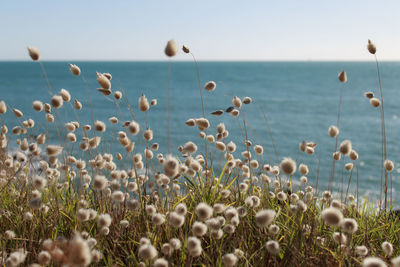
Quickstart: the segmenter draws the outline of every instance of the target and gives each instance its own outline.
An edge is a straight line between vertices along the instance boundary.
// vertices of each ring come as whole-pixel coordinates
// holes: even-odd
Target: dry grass
[[[263,147],[248,140],[244,106],[253,104],[251,98],[234,97],[232,102],[235,107],[225,112],[237,119],[243,133],[243,144],[233,145],[224,124],[211,125],[205,117],[204,104],[200,105],[203,117],[190,119],[181,127],[197,127],[204,138],[204,144],[187,143],[173,155],[158,153],[159,145],[152,142],[153,134],[147,127],[155,101],[150,106],[145,95],[138,95],[140,109],[133,108],[123,92],[112,92],[112,75],[97,73],[94,77],[102,87],[98,90],[116,106],[117,114],[121,114],[120,106],[124,103],[129,107],[131,117],[128,123],[118,116],[111,119],[92,117],[92,125],[80,125],[81,104],[71,104],[69,92],[63,91],[52,97],[52,105],[45,104],[43,112],[39,102],[35,102],[35,110],[43,113],[43,121],[34,123],[41,129],[55,128],[59,137],[57,146],[31,135],[33,124],[21,117],[19,130],[6,132],[4,122],[1,140],[9,140],[12,147],[17,147],[18,151],[12,154],[5,149],[0,149],[0,201],[2,205],[0,217],[0,262],[8,266],[46,265],[53,266],[300,266],[356,266],[364,262],[364,266],[385,266],[381,265],[367,265],[366,257],[371,256],[388,263],[400,253],[400,223],[397,215],[388,209],[377,211],[368,200],[360,202],[341,185],[341,198],[311,184],[306,177],[309,171],[318,171],[319,166],[307,166],[286,157],[270,166],[264,162],[265,151]],[[119,141],[121,150],[104,150],[110,145],[102,139],[110,123],[121,126],[122,131],[109,133]],[[358,153],[342,146],[336,156],[349,163],[349,185],[351,182],[352,167],[357,165]],[[299,145],[305,157],[311,157],[316,149],[314,142],[304,142]],[[72,122],[61,121],[57,109],[69,109],[77,119]],[[78,66],[71,64],[71,73],[81,77],[87,87],[86,80]],[[169,42],[166,52],[169,57],[176,54],[176,44]],[[213,162],[224,156],[226,165],[221,169],[215,169]],[[136,121],[135,112],[146,112],[145,121]],[[30,47],[32,59],[38,60],[41,52]],[[202,103],[203,99],[199,73],[196,67]],[[206,83],[206,89],[215,89],[215,83]],[[330,136],[336,138],[335,152],[339,138],[336,131]],[[384,240],[394,245],[392,252],[389,245],[382,247]],[[190,53],[188,48],[184,47],[185,53]]]

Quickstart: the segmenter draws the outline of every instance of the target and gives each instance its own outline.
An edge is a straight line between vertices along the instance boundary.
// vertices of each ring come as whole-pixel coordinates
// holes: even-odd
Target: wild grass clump
[[[335,161],[343,161],[339,195],[336,190],[318,188],[318,174],[314,185],[309,182],[310,171],[318,171],[319,167],[302,163],[301,158],[279,157],[274,144],[275,160],[268,158],[267,148],[250,140],[247,135],[246,106],[256,102],[249,97],[234,96],[231,101],[233,106],[226,109],[207,113],[222,118],[216,126],[207,119],[203,101],[203,90],[210,94],[217,89],[215,81],[208,81],[202,88],[196,59],[186,45],[181,49],[194,58],[202,105],[198,105],[199,116],[180,123],[184,127],[194,127],[202,139],[201,143],[185,139],[176,150],[170,147],[168,126],[168,147],[163,147],[154,141],[154,133],[150,126],[152,110],[160,100],[152,99],[150,103],[144,94],[138,94],[137,108],[130,105],[124,91],[112,90],[112,74],[99,72],[91,74],[101,87],[90,91],[84,76],[85,70],[74,64],[68,65],[72,76],[80,77],[88,89],[88,108],[66,90],[53,94],[37,48],[29,47],[28,52],[33,61],[39,61],[49,88],[50,96],[32,102],[33,111],[43,113],[43,120],[35,122],[16,107],[8,106],[5,100],[0,101],[1,126],[0,139],[0,201],[2,205],[0,216],[0,263],[7,266],[275,266],[386,266],[391,263],[395,266],[400,266],[399,234],[400,222],[387,198],[388,175],[394,168],[394,163],[386,157],[386,141],[384,124],[382,90],[380,100],[371,91],[365,94],[375,108],[381,104],[382,140],[382,191],[385,196],[385,209],[375,209],[372,202],[361,201],[350,191],[353,171],[358,165],[358,154],[350,140],[340,140],[339,122],[342,92],[340,96],[337,125],[330,126],[327,137],[336,138],[329,187],[335,178]],[[100,93],[114,105],[117,112],[108,118],[96,118],[91,108],[91,92]],[[234,116],[241,130],[243,139],[237,144],[230,139],[229,132],[223,121],[223,113]],[[312,157],[318,145],[311,141],[301,141],[299,147],[305,157]],[[178,45],[169,40],[164,52],[170,59],[178,53]],[[76,121],[61,121],[59,109],[66,109],[75,116]],[[91,122],[85,124],[80,112],[91,110]],[[130,118],[123,117],[120,109],[121,105],[128,105]],[[347,74],[343,70],[338,77],[341,83],[347,82]],[[137,120],[135,110],[145,113],[145,121]],[[59,141],[52,142],[49,129],[54,129]],[[8,122],[4,119],[8,110],[16,119]],[[372,54],[376,54],[376,48],[370,41],[367,48]],[[170,88],[168,79],[167,118],[169,123],[169,100]],[[110,145],[114,140],[119,142],[117,148]],[[109,131],[113,141],[104,138]],[[216,162],[222,159],[224,163],[220,168]],[[120,127],[117,132],[110,124]],[[348,174],[346,189],[345,169]]]

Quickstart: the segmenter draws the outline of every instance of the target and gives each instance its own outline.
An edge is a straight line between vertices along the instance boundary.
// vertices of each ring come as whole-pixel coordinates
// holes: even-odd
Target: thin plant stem
[[[342,95],[343,87],[340,87],[340,91],[338,109],[337,122],[337,126],[339,130],[341,112],[342,104]],[[334,180],[335,172],[335,167],[336,161],[334,158],[332,161],[332,165],[331,174],[329,182],[329,186],[328,187],[330,192],[332,189],[332,185]],[[336,136],[334,152],[338,151],[337,150],[338,142],[338,135]]]
[[[384,162],[386,161],[387,157],[386,136],[385,126],[384,109],[384,103],[382,85],[380,71],[378,60],[376,54],[374,54],[375,58],[376,65],[380,91],[380,97],[381,105],[380,103],[381,111],[381,121],[382,141],[383,150],[382,165],[382,170],[384,170],[385,178],[384,193],[385,197],[384,201],[384,205],[385,211],[387,208],[387,200],[388,180],[388,173],[386,169],[384,167]],[[381,178],[382,176],[382,171],[381,173]]]
[[[168,77],[167,94],[167,132],[168,150],[168,154],[170,154],[170,85],[171,67],[171,62],[169,59],[168,64]]]

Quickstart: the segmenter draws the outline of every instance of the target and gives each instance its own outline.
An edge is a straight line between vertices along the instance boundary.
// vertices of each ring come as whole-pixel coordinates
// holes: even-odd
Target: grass
[[[20,148],[15,157],[6,148],[0,149],[0,262],[7,266],[45,265],[54,266],[316,266],[384,266],[392,261],[395,266],[400,266],[396,257],[400,252],[400,222],[387,197],[387,167],[384,190],[386,209],[378,209],[366,199],[360,201],[348,192],[350,183],[358,178],[352,168],[357,168],[357,157],[351,156],[350,174],[347,186],[343,184],[343,173],[339,199],[329,191],[325,191],[309,183],[306,178],[295,182],[294,174],[307,175],[309,169],[319,170],[319,166],[300,166],[298,162],[285,158],[272,167],[264,162],[265,148],[248,143],[245,113],[245,104],[235,96],[230,114],[236,116],[243,135],[243,142],[248,144],[244,151],[236,151],[223,125],[218,125],[216,132],[211,128],[205,114],[197,62],[192,54],[199,84],[203,118],[194,120],[187,126],[198,127],[205,141],[203,152],[201,144],[187,143],[176,155],[156,154],[159,145],[152,143],[152,135],[147,127],[152,109],[143,94],[140,99],[141,111],[131,106],[124,92],[112,92],[109,85],[112,81],[108,74],[97,74],[102,93],[115,104],[117,112],[120,116],[111,121],[125,126],[121,132],[112,132],[126,152],[105,150],[105,141],[94,142],[104,135],[106,125],[96,122],[92,112],[92,130],[87,126],[62,121],[55,106],[42,112],[53,115],[54,119],[39,125],[45,135],[51,126],[57,131],[59,144],[54,148],[48,141],[40,142],[30,135],[33,127],[19,118],[20,128],[9,132],[3,117],[1,140],[4,145],[15,135],[18,142],[7,146]],[[120,100],[129,106],[131,121],[136,121],[135,112],[146,112],[145,121],[123,123],[120,108]],[[79,107],[72,105],[68,92],[61,92],[64,103],[62,109],[70,108],[79,123]],[[314,153],[314,143],[303,142],[300,149],[309,154]],[[221,152],[226,156],[223,168],[215,168],[213,162],[218,161]],[[172,57],[177,51],[176,44],[169,42],[168,55]],[[36,49],[30,51],[33,60],[38,61],[41,53]],[[11,108],[1,101],[0,113],[10,112]],[[81,75],[86,86],[86,80],[75,65],[70,70],[75,75]],[[386,142],[382,104],[382,141]],[[43,64],[39,61],[50,91],[51,87]],[[334,207],[331,219],[325,216],[329,207]],[[383,260],[382,265],[369,265],[369,261]],[[211,147],[216,145],[220,153],[213,154]],[[343,164],[349,153],[342,153]],[[249,97],[244,103],[254,104]],[[266,114],[261,110],[268,128]],[[342,241],[336,238],[341,235],[346,236]],[[77,138],[79,145],[71,146]],[[279,157],[274,145],[274,155]],[[386,150],[381,159],[386,160]]]

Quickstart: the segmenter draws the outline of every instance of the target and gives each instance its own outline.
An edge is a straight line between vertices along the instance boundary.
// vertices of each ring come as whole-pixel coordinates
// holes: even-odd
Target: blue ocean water
[[[229,107],[233,96],[250,97],[255,101],[243,109],[249,139],[255,144],[262,144],[265,149],[264,161],[277,165],[283,157],[290,157],[309,165],[309,181],[315,184],[319,160],[319,191],[327,188],[330,175],[335,140],[328,136],[328,126],[336,124],[340,88],[343,87],[343,97],[339,141],[350,139],[359,155],[357,162],[360,198],[366,196],[371,199],[379,199],[381,168],[381,129],[379,109],[373,108],[363,94],[368,90],[380,95],[375,62],[199,62],[201,85],[210,80],[216,81],[217,86],[214,92],[203,91],[206,114],[211,122],[210,134],[215,134],[217,125],[220,121],[224,122],[230,134],[226,141],[232,140],[238,144],[243,144],[242,120],[226,114],[220,117],[213,117],[210,112]],[[149,100],[156,98],[158,103],[147,115],[148,125],[154,132],[154,142],[160,143],[160,152],[167,152],[166,102],[168,79],[168,62],[70,62],[79,65],[90,89],[94,118],[107,122],[107,132],[102,137],[106,142],[102,149],[107,152],[122,151],[114,136],[123,126],[109,124],[108,117],[116,116],[123,121],[132,119],[125,101],[120,101],[121,112],[116,107],[115,103],[106,98],[97,91],[96,72],[108,72],[113,75],[112,86],[113,91],[124,89],[137,121],[144,127],[146,116],[138,110],[138,98],[143,92]],[[51,97],[38,62],[0,62],[0,98],[12,107],[24,111],[24,118],[33,118],[37,124],[29,133],[34,135],[46,130],[45,114],[33,111],[32,103],[35,99],[48,103]],[[176,148],[190,140],[196,142],[202,150],[202,144],[197,128],[187,127],[184,123],[187,119],[201,117],[201,104],[195,66],[192,62],[172,62],[170,87],[171,97],[171,153],[177,153]],[[400,132],[399,108],[400,62],[382,62],[381,70],[385,110],[388,158],[394,161],[396,168],[391,174],[393,181],[393,199],[398,202],[400,198],[397,192],[400,187],[399,175],[400,147],[397,139]],[[43,62],[53,91],[57,92],[62,88],[68,89],[73,98],[82,102],[83,109],[77,112],[81,124],[91,123],[91,113],[86,86],[81,76],[73,76],[69,71],[68,62]],[[318,144],[313,156],[299,152],[299,143],[303,140],[312,141]],[[77,120],[70,106],[65,104],[59,111],[63,122]],[[275,155],[261,108],[265,113],[271,128],[273,139],[277,149],[278,160]],[[10,129],[20,123],[9,111],[4,118]],[[336,77],[341,70],[346,70],[349,81],[343,86]],[[49,128],[50,141],[58,144],[58,138],[54,128]],[[217,167],[224,165],[223,156],[214,151]],[[342,166],[341,161],[336,168],[336,181],[341,180]],[[354,171],[350,191],[354,194],[356,175]],[[141,152],[144,146],[138,141],[136,149]],[[344,179],[346,183],[350,173],[344,170]],[[74,146],[78,157],[83,155]],[[245,146],[239,145],[239,151],[243,151]],[[350,162],[347,157],[343,162]]]

